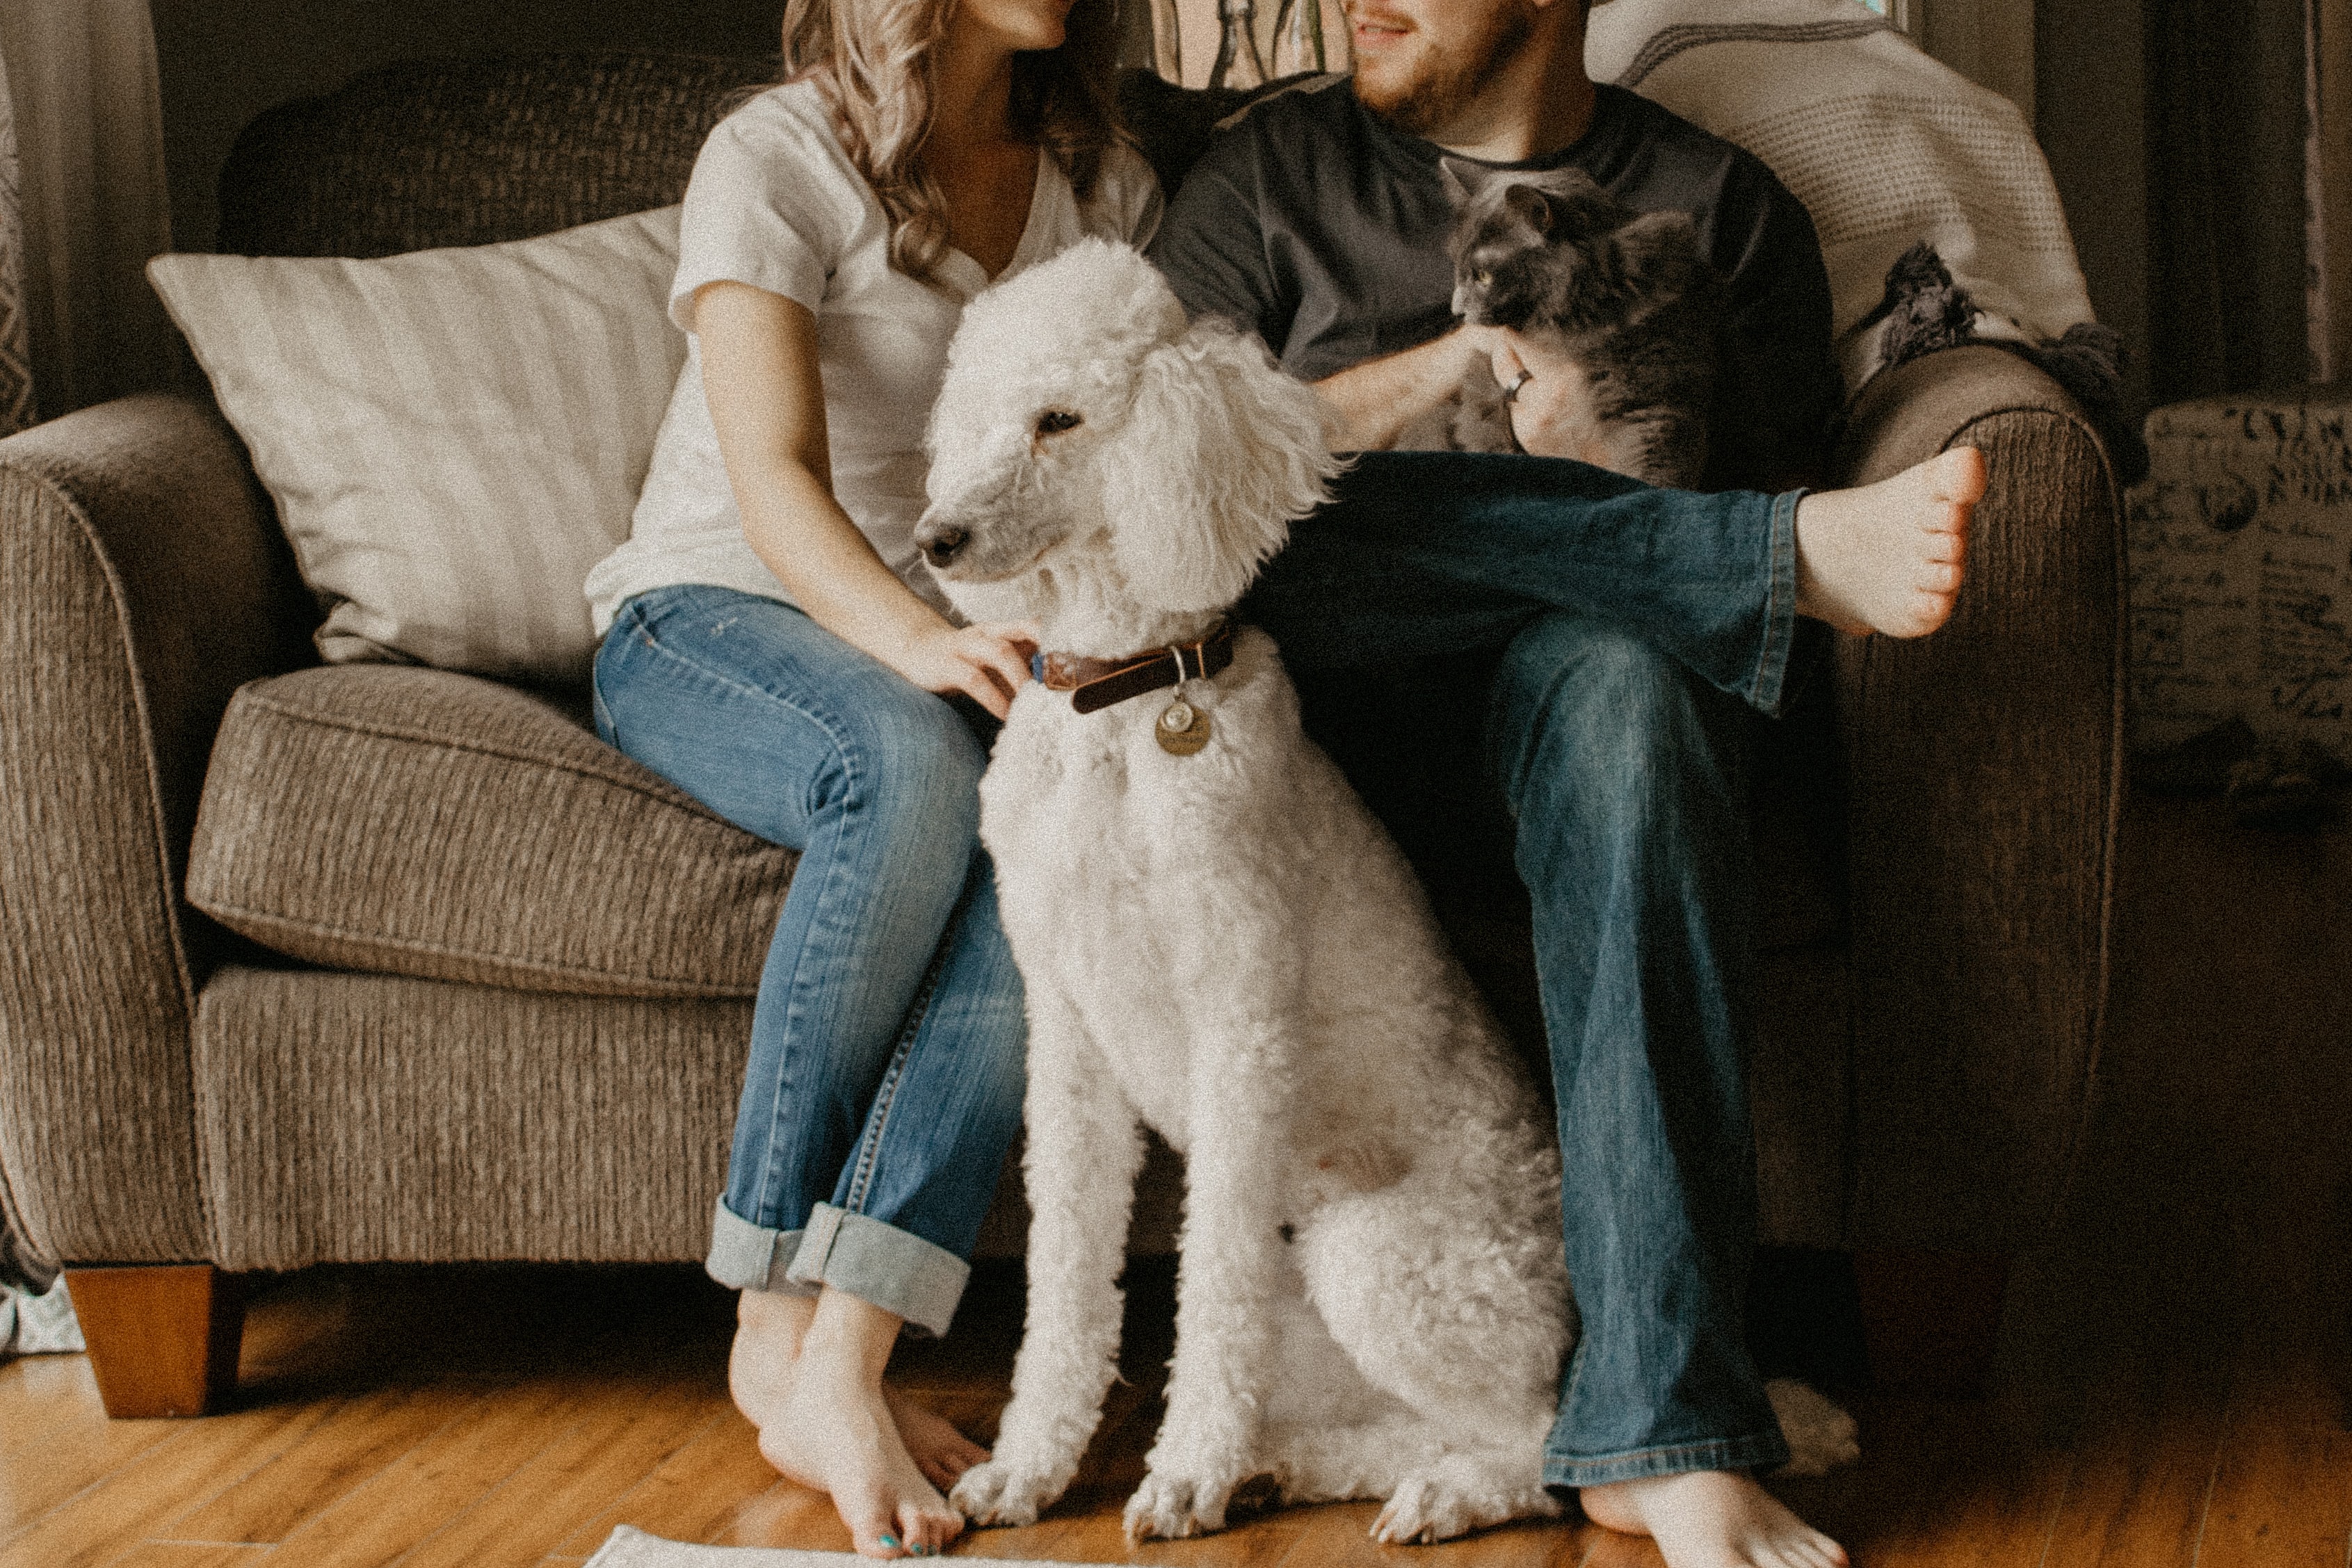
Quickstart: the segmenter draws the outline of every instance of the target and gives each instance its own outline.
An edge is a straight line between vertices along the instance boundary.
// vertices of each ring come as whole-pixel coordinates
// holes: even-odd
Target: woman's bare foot
[[[735,1405],[762,1432],[778,1419],[793,1388],[803,1341],[816,1311],[816,1297],[745,1290],[739,1302],[739,1328],[730,1354],[730,1387]],[[967,1469],[988,1458],[989,1453],[950,1422],[887,1384],[881,1390],[902,1439],[919,1470],[943,1492],[950,1489]]]
[[[1585,1512],[1593,1521],[1619,1532],[1653,1536],[1669,1568],[1846,1568],[1848,1555],[1835,1542],[1807,1526],[1745,1471],[1702,1471],[1624,1481],[1583,1489],[1579,1495]]]
[[[900,1436],[918,1469],[943,1493],[950,1491],[966,1470],[990,1458],[990,1452],[965,1435],[947,1418],[925,1407],[908,1395],[886,1384],[882,1392]]]
[[[930,1463],[945,1474],[968,1442],[942,1419],[883,1388],[880,1377],[902,1320],[852,1295],[826,1289],[810,1309],[773,1306],[796,1298],[746,1291],[730,1364],[730,1387],[739,1406],[759,1429],[761,1452],[782,1475],[829,1494],[861,1554],[888,1558],[938,1554],[962,1531],[964,1521],[926,1474],[900,1432],[901,1411],[919,1427]],[[781,1364],[769,1357],[789,1343],[797,1356]]]
[[[776,1419],[791,1390],[802,1344],[816,1310],[817,1297],[746,1289],[740,1293],[738,1307],[739,1328],[730,1348],[729,1369],[730,1392],[738,1408],[754,1427],[763,1430]]]
[[[1850,632],[1915,637],[1935,631],[1949,617],[1961,582],[1972,509],[1986,489],[1985,459],[1976,448],[1958,446],[1874,485],[1806,495],[1797,505],[1797,612]]]

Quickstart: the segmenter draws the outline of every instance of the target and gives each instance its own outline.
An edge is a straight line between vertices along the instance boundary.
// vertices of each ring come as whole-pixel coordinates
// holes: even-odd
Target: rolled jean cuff
[[[761,1227],[732,1213],[721,1199],[715,1209],[711,1246],[706,1260],[706,1270],[717,1282],[733,1289],[806,1295],[815,1294],[815,1287],[790,1281],[787,1274],[804,1237],[803,1230],[781,1231]]]
[[[1790,1453],[1781,1433],[1776,1429],[1750,1437],[1662,1447],[1597,1457],[1571,1458],[1546,1453],[1543,1463],[1543,1481],[1547,1487],[1578,1489],[1627,1480],[1702,1471],[1754,1469],[1778,1467],[1787,1462]]]
[[[1809,491],[1800,489],[1774,497],[1769,522],[1769,563],[1761,649],[1747,701],[1768,716],[1778,716],[1783,705],[1796,632],[1797,552],[1795,522],[1798,505]]]
[[[783,1267],[783,1279],[806,1290],[822,1285],[846,1291],[936,1336],[945,1333],[969,1279],[970,1264],[951,1252],[898,1228],[825,1202],[815,1205],[798,1245]]]

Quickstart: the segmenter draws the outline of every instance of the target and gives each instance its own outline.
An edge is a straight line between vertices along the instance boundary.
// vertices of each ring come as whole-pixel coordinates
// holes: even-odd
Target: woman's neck
[[[941,40],[935,56],[933,141],[951,147],[977,149],[1011,141],[1010,107],[1013,65],[1012,52],[957,34],[952,30]]]

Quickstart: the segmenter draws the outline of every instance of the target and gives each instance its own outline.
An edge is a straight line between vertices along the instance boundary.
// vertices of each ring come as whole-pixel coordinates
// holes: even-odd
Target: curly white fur
[[[1372,1532],[1385,1542],[1431,1541],[1559,1507],[1540,1482],[1540,1455],[1574,1322],[1559,1229],[1559,1150],[1481,1001],[1445,948],[1410,868],[1332,765],[1300,732],[1295,693],[1266,636],[1243,630],[1230,669],[1181,693],[1214,728],[1199,755],[1170,756],[1151,736],[1165,692],[1081,716],[1064,695],[1030,685],[1017,697],[982,786],[982,828],[1028,998],[1029,1314],[993,1458],[965,1474],[952,1500],[978,1523],[1028,1523],[1071,1483],[1115,1373],[1122,1310],[1118,1280],[1146,1124],[1187,1156],[1187,1198],[1168,1414],[1125,1519],[1131,1538],[1217,1530],[1237,1484],[1270,1473],[1289,1500],[1387,1498]],[[919,531],[953,600],[974,620],[1034,619],[1048,647],[1102,657],[1195,639],[1236,599],[1331,476],[1318,398],[1222,321],[1191,323],[1156,273],[1130,249],[1090,240],[976,299],[958,333],[931,430],[930,508]]]

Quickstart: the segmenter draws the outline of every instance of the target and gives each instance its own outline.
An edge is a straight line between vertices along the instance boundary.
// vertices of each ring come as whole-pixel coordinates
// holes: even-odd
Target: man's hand
[[[1494,375],[1501,387],[1519,389],[1510,400],[1513,433],[1522,449],[1533,455],[1600,462],[1601,455],[1591,449],[1594,430],[1589,383],[1578,361],[1549,350],[1538,341],[1505,328],[1465,329],[1462,330],[1485,332]]]

